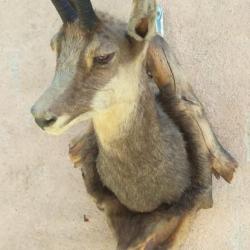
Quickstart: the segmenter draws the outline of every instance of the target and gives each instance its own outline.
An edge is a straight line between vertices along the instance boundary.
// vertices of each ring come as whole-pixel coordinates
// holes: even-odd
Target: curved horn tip
[[[61,18],[64,23],[67,22],[71,23],[75,21],[77,18],[78,17],[76,12],[74,8],[72,7],[71,3],[67,0],[51,0],[53,4],[57,10]]]
[[[96,27],[98,20],[97,16],[90,0],[76,0],[76,7],[78,11],[80,22],[82,27],[90,31],[94,29]]]

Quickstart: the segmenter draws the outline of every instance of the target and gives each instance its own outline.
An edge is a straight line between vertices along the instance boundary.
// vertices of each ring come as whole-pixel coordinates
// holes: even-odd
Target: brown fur
[[[105,212],[108,218],[109,224],[113,230],[117,240],[119,250],[132,249],[165,249],[174,248],[178,245],[181,245],[188,231],[182,229],[188,226],[183,222],[188,220],[190,224],[197,210],[201,208],[204,204],[202,199],[199,198],[203,196],[202,190],[194,185],[188,190],[183,195],[177,203],[170,206],[163,205],[154,212],[144,214],[132,212],[122,205],[112,192],[103,186],[99,176],[98,175],[95,164],[97,144],[92,144],[96,141],[94,132],[92,127],[90,127],[88,132],[73,142],[70,148],[70,155],[74,162],[75,166],[80,167],[82,170],[87,190],[91,196],[95,199],[98,207]]]
[[[106,213],[109,223],[117,239],[118,245],[117,249],[121,250],[132,249],[168,249],[177,245],[175,243],[181,244],[183,242],[178,238],[185,237],[187,232],[183,230],[185,220],[191,220],[190,215],[195,213],[202,205],[199,200],[200,189],[190,188],[177,203],[170,206],[163,205],[154,212],[144,214],[132,212],[122,205],[112,192],[108,190],[102,185],[95,166],[96,152],[94,151],[96,147],[93,145],[95,136],[92,128],[91,127],[87,134],[83,135],[79,141],[74,141],[72,146],[70,148],[70,155],[77,167],[81,167],[83,174],[87,190],[89,193],[95,200],[99,208]]]
[[[197,181],[200,181],[200,184],[204,189],[199,188],[199,195],[195,195],[196,192],[190,192],[190,196],[186,196],[184,203],[179,202],[180,209],[179,210],[179,219],[176,219],[168,208],[156,211],[153,216],[151,222],[144,219],[144,223],[146,220],[149,228],[157,224],[157,216],[161,214],[160,224],[164,222],[164,214],[168,214],[173,221],[165,221],[166,225],[159,231],[154,228],[152,231],[147,231],[144,227],[144,231],[138,232],[139,228],[145,224],[142,222],[138,223],[138,218],[134,217],[131,220],[131,216],[124,211],[124,207],[113,197],[107,203],[102,199],[102,207],[106,207],[106,210],[110,211],[108,214],[111,222],[111,226],[115,231],[119,243],[120,241],[120,249],[129,249],[133,246],[131,249],[177,249],[182,244],[185,237],[199,207],[191,205],[194,204],[200,204],[201,207],[207,207],[211,206],[210,193],[210,182],[202,182],[202,179],[207,172],[206,168],[202,174],[202,168],[198,171],[194,168],[194,173],[196,173],[193,184],[197,186]],[[201,152],[197,150],[197,154],[201,153],[207,156],[208,150],[205,146],[204,138],[199,135],[200,131],[195,124],[188,127],[190,129],[183,132],[189,136],[189,147],[201,147]],[[151,61],[148,65],[151,63],[151,68],[148,69],[154,77],[158,85],[163,82],[158,80],[155,75],[159,69],[166,72],[162,78],[166,83],[171,84],[174,82],[168,79],[174,79],[170,69],[166,64],[163,64],[164,61],[157,65],[158,69],[152,66],[152,60],[158,59],[155,54],[153,58],[148,57]],[[178,115],[181,112],[173,105],[169,105],[169,99],[161,98],[167,111],[172,108]],[[149,51],[153,48],[154,50],[163,51],[159,43],[154,40],[151,44]],[[139,246],[132,242],[128,246],[126,242],[130,239],[130,233],[133,237],[137,234],[138,238],[138,242]],[[196,155],[196,159],[191,157],[191,160],[202,167],[206,166],[202,160],[202,157],[199,162]],[[180,120],[186,121],[189,116],[180,116]],[[208,184],[208,196],[206,195],[204,200],[204,193],[206,194],[206,183]],[[212,162],[208,161],[207,163],[209,168],[213,167]],[[226,172],[231,172],[231,168],[229,168],[225,165]],[[155,39],[160,41],[161,44],[165,42],[158,37]],[[126,232],[125,228],[125,224],[130,223]],[[78,141],[82,143],[86,139],[82,138]],[[190,104],[185,102],[185,106],[189,107]],[[176,123],[181,122],[176,118]],[[147,236],[144,238],[145,232],[147,232]],[[159,65],[164,66],[163,68],[159,68]],[[77,146],[77,141],[73,143]],[[217,161],[221,161],[220,156]],[[131,227],[136,230],[131,231]],[[185,114],[186,109],[182,110]],[[208,174],[208,178],[212,175]],[[198,113],[194,113],[195,116]],[[79,147],[82,149],[85,147]],[[207,159],[210,160],[209,156]]]
[[[53,83],[33,107],[32,112],[38,124],[49,133],[62,132],[74,123],[91,118],[92,122],[89,132],[73,142],[70,148],[70,155],[76,166],[81,167],[87,191],[95,200],[99,208],[104,210],[118,241],[118,249],[169,249],[178,246],[180,236],[186,234],[184,228],[192,221],[197,210],[203,207],[211,207],[212,202],[211,191],[211,166],[214,162],[211,157],[222,164],[213,165],[214,170],[228,180],[231,178],[230,168],[224,166],[225,161],[220,161],[221,157],[227,158],[230,167],[232,160],[225,153],[221,154],[221,148],[204,116],[203,110],[190,87],[184,83],[172,57],[166,57],[165,53],[169,53],[162,40],[160,46],[155,39],[147,51],[148,42],[154,34],[155,0],[140,1],[134,0],[134,6],[127,32],[125,24],[99,14],[100,23],[94,33],[85,31],[79,23],[65,24],[52,42],[52,47],[57,51],[57,68]],[[160,95],[156,98],[150,86],[150,80],[146,74],[146,62],[150,73],[160,88]],[[96,63],[103,57],[107,56],[111,58],[107,64],[103,65]],[[158,57],[162,60],[159,64]]]

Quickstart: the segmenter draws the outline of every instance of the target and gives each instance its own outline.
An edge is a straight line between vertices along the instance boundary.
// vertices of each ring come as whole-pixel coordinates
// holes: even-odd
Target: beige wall
[[[60,21],[49,1],[15,0],[8,1],[0,0],[0,102],[0,140],[0,250],[114,250],[114,241],[103,216],[98,212],[90,198],[86,195],[79,171],[73,169],[67,155],[67,145],[74,132],[61,137],[50,137],[43,133],[34,125],[29,110],[32,104],[50,82],[54,72],[55,58],[49,47],[49,41],[60,25]],[[250,122],[250,0],[177,0],[165,1],[166,8],[166,37],[173,48],[193,84],[198,95],[205,105],[210,119],[216,132],[223,143],[240,161],[241,167],[233,184],[229,186],[223,182],[214,181],[214,208],[206,211],[201,211],[190,233],[190,237],[183,249],[201,250],[250,250],[250,172],[247,166],[247,143],[250,139],[247,135],[247,118]],[[95,0],[95,5],[126,18],[131,1],[111,0]],[[84,222],[84,215],[88,216],[90,222]]]

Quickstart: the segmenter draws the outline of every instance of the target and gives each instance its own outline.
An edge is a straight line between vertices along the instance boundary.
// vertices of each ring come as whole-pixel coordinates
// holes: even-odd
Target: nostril
[[[56,122],[57,118],[56,117],[52,117],[48,119],[46,119],[46,124],[47,126],[51,126]]]
[[[38,125],[39,126],[44,129],[44,128],[52,126],[56,121],[57,119],[56,117],[52,117],[48,118],[48,117],[46,118],[35,118],[35,120]]]

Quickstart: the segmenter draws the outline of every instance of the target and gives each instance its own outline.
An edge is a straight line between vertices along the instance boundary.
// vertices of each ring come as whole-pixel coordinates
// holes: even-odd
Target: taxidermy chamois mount
[[[199,209],[212,207],[212,172],[217,178],[221,176],[230,183],[238,163],[223,148],[215,136],[205,115],[203,107],[183,75],[175,58],[163,38],[155,35],[156,0],[133,0],[132,12],[128,25],[103,13],[95,12],[89,0],[52,0],[63,21],[63,26],[52,40],[51,46],[57,55],[57,65],[54,79],[51,85],[35,104],[31,110],[36,122],[42,129],[51,134],[60,134],[79,121],[90,120],[91,125],[86,133],[72,141],[70,148],[70,154],[75,166],[81,168],[87,191],[94,199],[98,207],[104,211],[117,240],[117,250],[133,249],[177,249],[181,246],[188,228]]]

